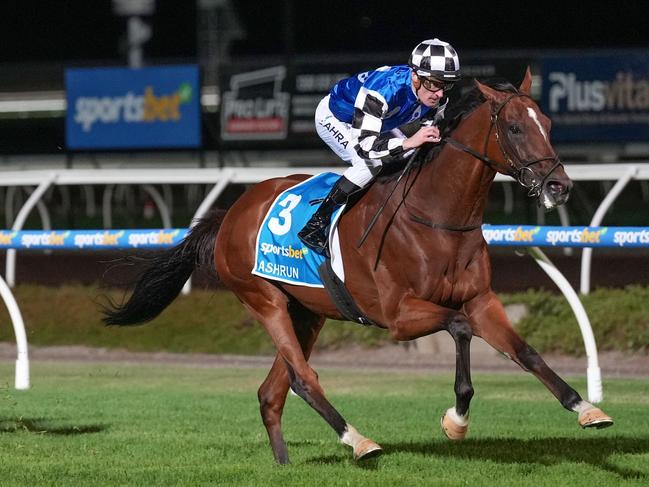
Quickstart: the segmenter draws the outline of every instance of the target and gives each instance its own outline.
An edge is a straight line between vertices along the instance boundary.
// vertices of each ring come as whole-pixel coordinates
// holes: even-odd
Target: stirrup
[[[306,227],[298,233],[298,238],[311,249],[316,252],[324,255],[328,255],[328,239],[324,229],[320,228],[312,229],[308,229]]]

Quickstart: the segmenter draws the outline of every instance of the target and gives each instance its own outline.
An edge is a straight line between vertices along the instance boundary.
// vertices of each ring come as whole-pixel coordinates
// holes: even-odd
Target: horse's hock
[[[446,355],[455,356],[455,344],[448,333],[439,332],[434,334],[422,337],[414,341],[412,349],[419,353],[425,354]],[[511,304],[504,307],[509,319],[514,326],[529,313],[528,307],[524,304]],[[478,356],[490,355],[496,356],[501,355],[491,347],[481,340],[472,340],[472,355]]]

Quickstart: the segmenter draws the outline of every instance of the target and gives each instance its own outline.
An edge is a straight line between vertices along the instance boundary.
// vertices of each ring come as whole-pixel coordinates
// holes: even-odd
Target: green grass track
[[[32,388],[26,392],[12,389],[14,365],[0,362],[0,486],[199,486],[203,485],[282,486],[452,486],[456,485],[541,486],[649,485],[649,379],[605,379],[603,408],[617,423],[607,430],[580,430],[575,415],[564,410],[542,385],[529,375],[475,375],[469,435],[465,442],[451,443],[440,432],[439,417],[453,402],[453,377],[447,374],[364,372],[323,369],[318,372],[330,400],[351,424],[384,447],[384,456],[356,465],[348,448],[340,444],[332,430],[300,398],[289,396],[284,416],[284,430],[292,465],[275,466],[259,415],[256,391],[266,370],[187,367],[159,365],[69,364],[32,363]],[[585,378],[571,376],[568,381],[582,392],[586,390]]]

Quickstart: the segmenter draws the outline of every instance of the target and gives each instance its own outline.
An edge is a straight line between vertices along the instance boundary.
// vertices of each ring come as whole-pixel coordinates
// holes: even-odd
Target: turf
[[[606,400],[602,407],[616,419],[616,425],[603,431],[580,430],[575,415],[564,410],[537,381],[526,375],[476,375],[469,439],[453,444],[442,437],[438,423],[440,414],[453,403],[452,376],[444,374],[356,372],[331,369],[320,370],[320,379],[332,402],[349,422],[384,447],[384,456],[357,465],[323,420],[297,397],[289,396],[283,422],[292,465],[275,466],[258,413],[256,390],[266,371],[259,369],[226,369],[168,366],[96,364],[33,364],[31,390],[18,392],[9,387],[14,364],[1,363],[0,375],[5,383],[0,393],[0,482],[3,486],[76,485],[109,486],[290,485],[410,485],[522,485],[539,486],[646,485],[649,481],[649,381],[640,379],[606,380],[604,385]],[[584,378],[569,378],[580,391],[586,390]]]

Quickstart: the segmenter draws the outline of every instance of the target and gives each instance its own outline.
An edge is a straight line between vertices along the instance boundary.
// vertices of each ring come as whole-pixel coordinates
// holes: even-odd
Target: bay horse
[[[469,358],[471,337],[478,336],[538,378],[566,409],[576,412],[581,427],[606,427],[614,422],[603,411],[584,400],[542,360],[538,353],[515,332],[491,286],[490,256],[481,229],[488,194],[496,173],[510,175],[548,210],[567,201],[572,184],[549,140],[550,122],[530,97],[531,75],[528,69],[518,90],[510,84],[487,84],[476,81],[472,89],[456,103],[456,113],[441,127],[445,143],[427,148],[403,178],[392,175],[379,177],[339,221],[340,244],[345,266],[346,286],[364,315],[399,341],[412,340],[446,329],[456,344],[455,406],[448,409],[441,418],[442,431],[452,440],[463,439],[468,429],[469,405],[473,395]],[[278,351],[271,369],[258,391],[261,414],[276,462],[283,464],[290,461],[280,422],[289,387],[318,412],[337,434],[341,442],[352,447],[355,460],[373,457],[382,451],[378,444],[360,434],[329,402],[308,359],[326,318],[344,319],[324,289],[274,282],[251,274],[255,261],[256,234],[272,202],[285,190],[309,177],[300,174],[261,182],[248,189],[227,212],[222,220],[210,216],[199,220],[181,244],[152,258],[137,280],[131,297],[123,304],[110,304],[104,311],[105,324],[130,325],[151,320],[173,301],[197,265],[214,266],[220,279],[266,329]],[[356,244],[376,211],[385,202],[384,211],[376,223],[385,232],[374,230],[360,247]],[[396,198],[384,200],[396,183]]]

